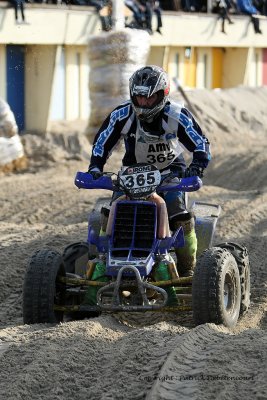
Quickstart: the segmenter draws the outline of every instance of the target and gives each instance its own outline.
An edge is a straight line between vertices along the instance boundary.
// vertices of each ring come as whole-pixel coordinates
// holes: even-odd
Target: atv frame
[[[196,270],[193,277],[186,277],[178,278],[173,272],[173,268],[169,264],[171,279],[162,281],[145,280],[141,278],[139,270],[133,265],[126,265],[120,269],[114,278],[106,282],[102,282],[90,279],[95,265],[96,256],[99,262],[105,262],[104,254],[107,249],[106,239],[99,236],[101,222],[101,210],[109,206],[110,198],[105,198],[98,201],[89,217],[88,238],[86,242],[78,242],[67,246],[62,255],[56,251],[48,249],[39,250],[33,254],[29,262],[24,281],[23,296],[23,318],[25,324],[40,323],[56,323],[64,321],[64,316],[68,315],[73,318],[96,317],[102,312],[143,312],[147,311],[160,312],[174,312],[193,311],[193,317],[196,324],[208,323],[223,324],[228,327],[234,327],[239,317],[248,311],[250,300],[250,269],[248,253],[245,247],[232,242],[227,242],[213,245],[216,226],[221,210],[219,205],[200,202],[193,202],[191,209],[195,216],[198,245]],[[97,305],[83,304],[83,300],[88,287],[97,287]],[[166,306],[168,298],[165,288],[174,287],[179,304],[175,306]],[[168,248],[183,242],[183,233],[180,228],[171,239]],[[154,302],[149,298],[148,293],[153,293],[158,300]],[[131,293],[134,288],[134,294],[127,299],[127,293]]]

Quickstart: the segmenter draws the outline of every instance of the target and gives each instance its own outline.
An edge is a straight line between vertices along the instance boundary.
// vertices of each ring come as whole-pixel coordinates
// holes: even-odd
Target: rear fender
[[[110,237],[105,235],[106,236],[101,236],[96,233],[93,227],[89,225],[88,230],[88,243],[92,245],[96,246],[97,250],[101,253],[103,253],[107,252],[109,244],[109,241]]]
[[[205,250],[213,246],[213,240],[215,232],[217,221],[221,211],[221,207],[219,205],[202,202],[194,202],[191,207],[190,211],[193,212],[196,218],[195,223],[195,229],[198,243],[197,248],[197,257]]]

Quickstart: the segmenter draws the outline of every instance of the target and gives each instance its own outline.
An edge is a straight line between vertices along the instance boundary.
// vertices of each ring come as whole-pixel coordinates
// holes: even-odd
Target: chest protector
[[[180,143],[177,136],[180,112],[181,108],[179,104],[175,104],[170,106],[167,112],[168,117],[167,122],[162,119],[162,129],[163,133],[157,138],[153,139],[153,141],[147,139],[146,136],[145,131],[142,127],[139,120],[137,122],[135,151],[136,161],[139,163],[143,162],[155,165],[160,170],[161,170],[167,167],[183,152],[183,148]]]

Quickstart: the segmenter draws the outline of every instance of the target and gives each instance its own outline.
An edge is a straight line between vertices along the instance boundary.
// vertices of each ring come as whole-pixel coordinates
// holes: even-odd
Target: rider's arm
[[[104,166],[109,156],[121,137],[121,132],[125,124],[128,119],[130,112],[130,103],[124,103],[113,110],[105,120],[102,125],[95,137],[93,145],[91,158],[90,162],[89,169],[97,168],[99,171],[103,171]]]
[[[180,115],[177,135],[179,140],[186,148],[188,150],[193,153],[192,163],[196,163],[202,166],[202,168],[206,168],[211,158],[209,141],[202,132],[200,127],[191,113],[186,108],[182,108]]]

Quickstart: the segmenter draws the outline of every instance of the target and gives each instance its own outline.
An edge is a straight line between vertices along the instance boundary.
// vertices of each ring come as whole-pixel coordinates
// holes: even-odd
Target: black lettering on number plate
[[[148,164],[149,163],[153,164],[157,162],[159,163],[162,163],[166,161],[167,160],[169,161],[175,158],[175,154],[172,153],[174,152],[170,152],[166,155],[162,153],[157,154],[157,156],[156,156],[153,154],[151,154],[147,155]]]
[[[138,186],[144,186],[145,182],[145,178],[144,174],[138,174],[136,177],[136,181]]]
[[[130,175],[125,177],[125,184],[126,188],[131,189],[137,186],[138,187],[142,187],[148,185],[152,185],[154,184],[156,180],[155,177],[154,172],[150,172],[146,174],[141,173],[134,175]]]
[[[147,184],[150,185],[154,184],[155,183],[155,179],[154,174],[155,173],[151,172],[147,174]]]
[[[133,176],[129,175],[131,176],[127,176],[126,178],[126,182],[125,186],[128,188],[132,188],[134,185],[134,180]]]

